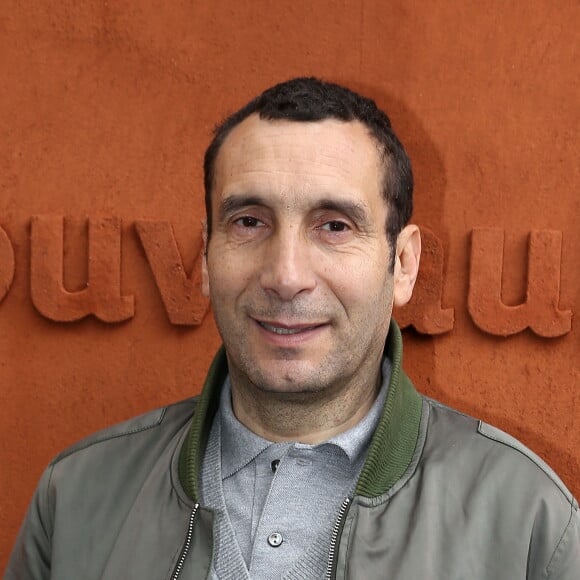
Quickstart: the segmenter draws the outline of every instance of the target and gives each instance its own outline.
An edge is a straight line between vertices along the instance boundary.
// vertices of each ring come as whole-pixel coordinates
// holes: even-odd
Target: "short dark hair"
[[[359,121],[367,127],[378,145],[384,168],[382,192],[388,208],[386,232],[394,257],[397,236],[410,219],[412,214],[413,175],[410,161],[403,146],[393,131],[389,118],[376,104],[373,100],[362,96],[342,86],[311,77],[292,79],[269,88],[242,108],[228,117],[215,128],[213,139],[205,153],[204,164],[204,183],[208,241],[211,235],[212,224],[211,213],[211,196],[214,180],[215,161],[221,147],[231,130],[251,115],[257,113],[262,120],[286,120],[298,122],[313,122],[331,118],[346,121]]]

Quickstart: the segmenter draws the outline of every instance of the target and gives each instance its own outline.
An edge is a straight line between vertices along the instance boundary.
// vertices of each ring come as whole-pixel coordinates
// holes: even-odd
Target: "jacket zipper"
[[[325,576],[325,580],[332,580],[335,564],[335,559],[337,552],[337,544],[340,532],[344,523],[344,519],[351,501],[349,497],[346,497],[343,501],[339,510],[337,519],[334,525],[332,533],[328,557],[327,567]]]
[[[185,541],[178,560],[177,564],[171,577],[171,580],[177,580],[181,572],[186,558],[190,549],[192,540],[194,520],[199,507],[199,504],[196,503],[193,508],[190,517]]]

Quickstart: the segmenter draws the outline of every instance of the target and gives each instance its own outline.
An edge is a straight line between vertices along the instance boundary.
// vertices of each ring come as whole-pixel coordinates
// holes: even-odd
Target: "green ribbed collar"
[[[422,407],[422,399],[402,369],[402,339],[400,331],[395,321],[391,320],[385,351],[392,364],[391,379],[381,419],[370,444],[368,455],[359,479],[355,494],[366,497],[376,497],[388,491],[404,474],[412,460],[418,438]],[[200,397],[196,406],[189,432],[180,452],[179,465],[179,477],[184,490],[191,499],[198,502],[200,497],[199,478],[203,456],[212,422],[219,404],[220,392],[228,372],[225,350],[221,347],[211,365]]]

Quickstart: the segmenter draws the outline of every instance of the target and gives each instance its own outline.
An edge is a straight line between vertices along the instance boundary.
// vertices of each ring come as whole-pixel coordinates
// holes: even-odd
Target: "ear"
[[[209,297],[210,293],[209,275],[208,270],[207,261],[208,241],[207,222],[204,218],[202,221],[202,270],[202,280],[201,287],[202,293],[205,297]]]
[[[408,303],[411,298],[414,286],[417,278],[419,266],[421,250],[421,241],[419,228],[415,225],[407,225],[400,233],[397,239],[394,272],[394,306],[399,307]]]

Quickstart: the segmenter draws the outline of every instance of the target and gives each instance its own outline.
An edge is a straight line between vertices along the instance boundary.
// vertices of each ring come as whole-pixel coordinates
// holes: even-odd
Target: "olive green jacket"
[[[580,579],[580,519],[578,504],[552,470],[520,443],[499,430],[419,395],[401,369],[402,343],[399,330],[393,322],[385,350],[392,362],[392,375],[384,409],[353,497],[346,500],[335,526],[328,561],[327,578],[410,580],[429,579],[460,580]],[[198,503],[200,463],[227,369],[224,352],[219,352],[210,370],[201,396],[135,418],[89,437],[58,456],[43,474],[5,572],[4,580],[132,580],[207,579],[212,556],[212,512]]]

